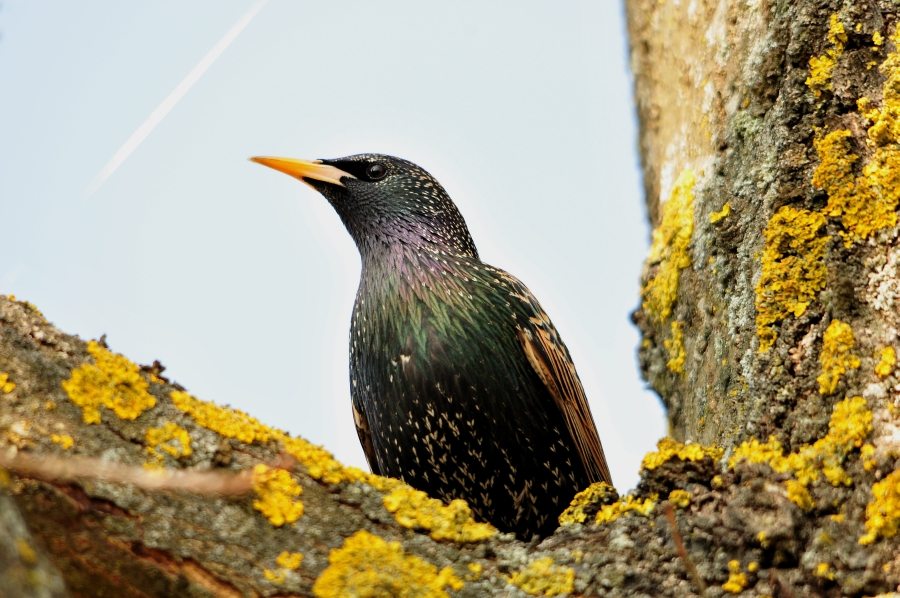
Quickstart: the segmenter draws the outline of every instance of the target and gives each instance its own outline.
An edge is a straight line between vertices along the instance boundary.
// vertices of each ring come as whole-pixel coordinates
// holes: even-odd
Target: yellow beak
[[[350,174],[333,166],[324,164],[320,161],[308,161],[288,158],[256,156],[249,159],[279,171],[305,182],[306,178],[340,186],[344,186],[340,179],[344,178],[357,178]]]

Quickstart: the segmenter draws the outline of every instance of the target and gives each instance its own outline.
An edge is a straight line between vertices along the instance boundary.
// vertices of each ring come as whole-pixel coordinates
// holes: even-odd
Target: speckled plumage
[[[331,202],[358,246],[362,260],[362,273],[351,324],[350,375],[353,415],[368,462],[375,473],[396,477],[441,499],[465,498],[478,516],[521,537],[546,534],[556,527],[557,517],[577,491],[596,481],[610,481],[610,476],[582,388],[569,355],[556,330],[529,290],[512,275],[481,262],[463,219],[443,188],[423,169],[407,161],[374,153],[321,162],[348,174],[336,184],[302,176]]]

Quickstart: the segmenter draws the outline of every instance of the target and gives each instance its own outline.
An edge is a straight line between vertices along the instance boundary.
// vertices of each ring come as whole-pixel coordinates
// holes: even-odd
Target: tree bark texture
[[[0,295],[0,595],[149,596],[482,596],[486,595],[685,596],[874,596],[900,588],[899,378],[896,363],[900,256],[896,218],[900,51],[893,3],[728,2],[629,0],[628,9],[647,193],[654,233],[637,320],[645,336],[640,353],[644,373],[668,405],[673,435],[644,459],[640,487],[622,499],[600,484],[585,490],[562,516],[560,529],[541,542],[521,542],[474,520],[463,502],[444,505],[398,482],[339,465],[325,450],[265,425],[246,414],[199,400],[165,377],[161,365],[137,366],[100,341],[85,342],[53,327],[33,305]]]

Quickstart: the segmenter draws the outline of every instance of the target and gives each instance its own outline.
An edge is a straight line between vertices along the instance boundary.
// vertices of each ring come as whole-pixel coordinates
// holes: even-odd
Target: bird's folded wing
[[[520,323],[518,334],[523,350],[530,364],[549,391],[562,414],[591,482],[603,481],[612,484],[611,477],[602,447],[583,388],[572,361],[553,324],[524,285],[508,274],[505,278],[517,288],[516,296],[530,307],[533,313],[524,326]]]

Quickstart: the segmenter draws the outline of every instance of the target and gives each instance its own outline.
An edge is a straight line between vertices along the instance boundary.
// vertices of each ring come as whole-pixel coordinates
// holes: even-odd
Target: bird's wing
[[[370,429],[365,414],[361,411],[357,409],[356,405],[352,405],[353,417],[358,437],[368,463],[373,474],[378,475],[382,475],[380,466],[378,464]]]
[[[591,482],[604,481],[612,485],[611,477],[599,437],[590,410],[585,393],[572,360],[555,327],[529,290],[519,281],[505,272],[503,278],[514,288],[513,298],[522,301],[531,312],[526,322],[519,321],[517,335],[528,361],[548,390],[562,413],[569,432],[575,444]]]

